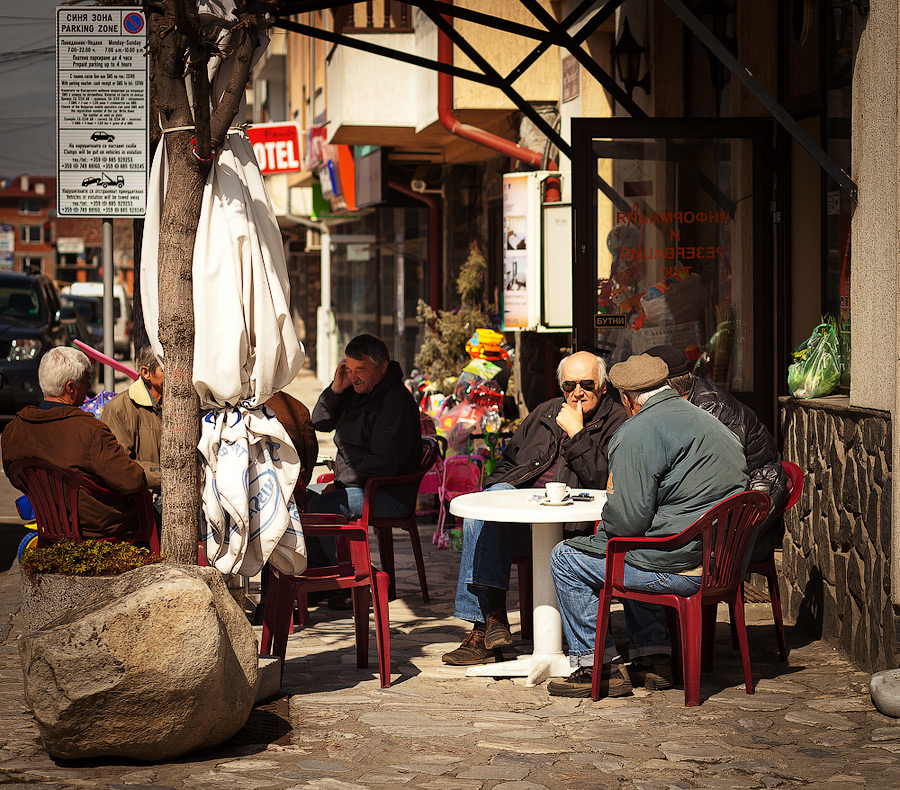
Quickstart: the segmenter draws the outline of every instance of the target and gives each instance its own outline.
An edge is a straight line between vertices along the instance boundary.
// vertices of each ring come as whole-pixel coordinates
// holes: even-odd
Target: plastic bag
[[[813,331],[809,338],[801,344],[793,354],[796,362],[790,365],[788,372],[788,385],[792,395],[798,398],[813,398],[830,394],[838,385],[841,377],[841,358],[837,334],[833,320],[825,318]]]

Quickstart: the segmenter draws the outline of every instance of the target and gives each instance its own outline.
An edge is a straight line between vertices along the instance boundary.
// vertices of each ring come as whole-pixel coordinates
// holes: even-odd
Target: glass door
[[[752,407],[771,428],[775,412],[775,371],[781,357],[775,348],[776,280],[771,229],[771,121],[754,119],[612,119],[573,119],[574,305],[575,345],[598,348],[611,364],[658,345],[676,345],[695,361],[696,369]]]

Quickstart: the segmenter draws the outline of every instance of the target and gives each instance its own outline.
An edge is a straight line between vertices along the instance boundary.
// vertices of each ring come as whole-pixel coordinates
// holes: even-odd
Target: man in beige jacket
[[[163,366],[149,346],[145,346],[138,352],[136,363],[140,377],[124,392],[119,394],[107,403],[102,414],[102,421],[107,424],[128,455],[145,469],[149,489],[159,494],[161,483],[160,460],[160,446],[162,426],[161,410],[164,376]]]

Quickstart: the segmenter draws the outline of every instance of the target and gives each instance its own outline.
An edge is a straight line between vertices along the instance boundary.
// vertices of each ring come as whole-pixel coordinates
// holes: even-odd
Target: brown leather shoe
[[[507,616],[506,611],[501,609],[487,614],[486,619],[486,627],[484,637],[484,644],[487,649],[493,649],[512,645],[513,641],[510,629],[507,623]]]
[[[473,630],[466,637],[458,648],[443,655],[441,660],[446,664],[458,666],[466,666],[498,662],[503,660],[502,651],[498,649],[489,649],[485,647],[485,632],[480,630]]]
[[[569,677],[559,681],[555,680],[548,683],[548,691],[551,696],[589,698],[591,694],[593,672],[592,667],[583,667],[576,669]],[[599,687],[600,697],[617,697],[626,696],[632,693],[632,685],[626,668],[620,663],[610,665],[603,665]]]

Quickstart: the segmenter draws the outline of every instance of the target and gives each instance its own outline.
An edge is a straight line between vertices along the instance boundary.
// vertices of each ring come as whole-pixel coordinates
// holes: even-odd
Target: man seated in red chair
[[[85,354],[74,348],[54,347],[45,354],[39,366],[38,377],[44,400],[37,406],[27,406],[7,425],[2,434],[2,460],[4,465],[23,459],[38,459],[83,476],[104,487],[122,493],[134,493],[148,487],[143,467],[129,457],[107,425],[79,408],[84,402],[90,383],[90,362]],[[79,516],[82,537],[132,537],[137,527],[137,515],[132,504],[122,509],[99,502],[82,490],[79,496]]]
[[[333,382],[321,394],[312,412],[313,425],[317,431],[333,431],[337,452],[334,483],[310,498],[309,512],[339,513],[347,518],[357,518],[362,514],[364,489],[368,478],[396,476],[417,472],[420,468],[422,449],[419,411],[414,399],[403,383],[403,376],[399,363],[391,360],[387,345],[377,336],[362,334],[353,338],[347,345],[344,358],[337,367]],[[377,517],[406,517],[414,512],[418,483],[406,483],[401,485],[379,489],[372,504]]]
[[[322,489],[317,485],[311,486],[307,510],[311,513],[335,513],[351,519],[360,518],[363,509],[365,484],[370,478],[398,476],[418,472],[421,466],[422,448],[419,409],[411,393],[405,388],[400,364],[391,360],[387,345],[377,336],[364,334],[354,337],[346,346],[344,359],[339,363],[332,383],[321,394],[312,412],[313,427],[320,432],[333,431],[337,452],[334,482]],[[388,518],[409,516],[414,512],[418,487],[417,482],[379,488],[371,505],[371,515]],[[335,560],[333,540],[307,541],[310,566],[332,564]]]
[[[606,544],[611,537],[664,537],[679,534],[720,501],[748,489],[749,478],[743,450],[735,434],[713,416],[686,401],[667,385],[668,367],[662,359],[644,354],[613,366],[609,374],[629,417],[610,442],[608,498],[595,534],[577,537],[557,544],[551,555],[551,568],[573,673],[566,679],[547,684],[551,696],[590,697],[599,599],[606,573]],[[626,670],[611,635],[607,632],[600,689],[603,696],[616,697],[630,695],[633,683],[654,691],[673,687],[666,614],[663,606],[624,600],[631,664]],[[630,589],[690,596],[699,590],[702,579],[702,551],[699,539],[675,550],[645,549],[628,551],[623,582]]]

